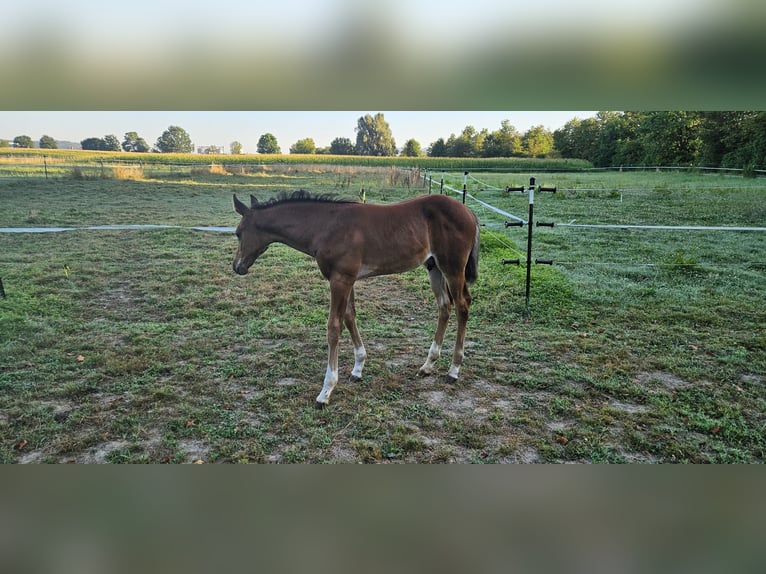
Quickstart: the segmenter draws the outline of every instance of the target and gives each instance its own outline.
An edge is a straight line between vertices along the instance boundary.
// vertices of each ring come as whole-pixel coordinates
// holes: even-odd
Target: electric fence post
[[[535,188],[535,177],[530,177],[529,184],[529,200],[528,229],[527,251],[526,272],[525,299],[525,303],[528,313],[529,311],[530,294],[531,280],[532,250],[533,226],[534,196]]]
[[[462,203],[465,204],[467,191],[467,177],[469,173],[470,172],[466,171],[464,173],[464,180],[462,196]]]

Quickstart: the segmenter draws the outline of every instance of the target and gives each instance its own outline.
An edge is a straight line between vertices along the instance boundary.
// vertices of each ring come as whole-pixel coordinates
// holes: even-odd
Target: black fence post
[[[535,186],[535,178],[530,176],[529,191],[529,203],[528,228],[527,254],[526,269],[525,303],[528,311],[530,299],[531,276],[532,254],[533,224],[534,196]]]
[[[467,191],[467,175],[470,173],[467,171],[465,171],[464,174],[463,194],[462,195],[462,203],[465,204]]]

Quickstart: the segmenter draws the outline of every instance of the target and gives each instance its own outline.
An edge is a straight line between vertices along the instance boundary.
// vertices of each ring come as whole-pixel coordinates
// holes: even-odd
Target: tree
[[[242,154],[242,144],[238,141],[234,141],[230,143],[230,153],[233,155],[238,155]]]
[[[428,157],[448,157],[446,142],[443,138],[439,138],[439,139],[432,143],[427,150]]]
[[[13,143],[14,147],[19,148],[30,148],[34,147],[33,141],[30,136],[24,135],[14,137]]]
[[[42,149],[58,149],[58,146],[54,138],[48,135],[43,135],[39,141],[39,147]]]
[[[122,149],[127,152],[138,152],[143,153],[148,152],[150,148],[146,141],[141,137],[138,136],[137,132],[132,131],[125,133],[124,140],[122,144]]]
[[[357,134],[356,151],[359,155],[376,156],[392,156],[396,154],[396,145],[389,126],[382,113],[378,113],[374,117],[368,114],[359,118],[356,130]]]
[[[690,165],[694,163],[701,144],[699,133],[700,113],[688,111],[659,111],[647,113],[638,130],[637,135],[642,141],[646,155],[644,161],[647,165],[661,166]]]
[[[118,139],[115,135],[111,134],[109,135],[105,135],[103,139],[104,143],[104,151],[121,151],[120,143]]]
[[[276,137],[270,133],[266,133],[261,135],[258,141],[257,146],[257,152],[263,154],[280,154],[281,152],[280,146],[278,145]]]
[[[155,145],[160,152],[165,153],[192,153],[193,147],[190,136],[183,128],[176,126],[170,126],[158,139]]]
[[[82,150],[103,151],[105,144],[104,139],[93,137],[80,141]]]
[[[745,175],[754,176],[754,169],[766,169],[766,112],[745,112],[738,123],[737,130],[738,134],[736,137],[739,142],[723,155],[721,162],[722,167],[742,168]]]
[[[120,145],[118,139],[113,135],[108,135],[103,138],[90,137],[80,142],[82,150],[107,151],[120,151]]]
[[[329,153],[335,155],[355,155],[355,149],[353,144],[349,138],[338,137],[333,140],[330,145]]]
[[[502,120],[500,129],[489,133],[484,140],[481,152],[483,157],[508,157],[519,156],[522,152],[521,135],[515,127],[510,124],[509,120]]]
[[[612,158],[612,166],[635,165],[639,165],[642,161],[645,154],[643,149],[642,144],[637,135],[640,126],[645,114],[642,112],[624,112],[619,115],[619,133],[616,139],[614,155]]]
[[[0,139],[0,148],[6,148],[10,147],[10,141],[6,139]]]
[[[465,127],[460,136],[451,135],[447,142],[447,152],[450,157],[479,157],[484,141],[488,134],[487,129],[477,132],[474,126],[469,125]]]
[[[311,138],[306,138],[299,140],[291,146],[289,150],[291,154],[314,154],[316,151],[315,141]]]
[[[414,139],[409,139],[405,144],[400,155],[408,157],[421,157],[424,155],[421,148],[420,143]]]
[[[522,146],[528,156],[533,157],[538,157],[543,156],[551,152],[553,148],[553,134],[541,125],[530,128],[522,137]]]

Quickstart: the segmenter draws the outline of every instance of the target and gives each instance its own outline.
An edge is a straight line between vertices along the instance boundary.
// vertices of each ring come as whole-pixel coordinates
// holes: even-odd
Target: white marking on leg
[[[441,347],[434,341],[431,346],[426,360],[422,367],[420,368],[419,373],[428,375],[432,373],[435,367],[435,365],[440,356],[441,351]]]
[[[323,387],[320,393],[316,398],[316,402],[326,404],[329,402],[329,398],[335,387],[338,381],[338,374],[337,370],[332,370],[329,365],[328,365],[324,382]]]
[[[361,379],[362,373],[367,355],[364,345],[359,346],[361,347],[355,348],[354,352],[355,358],[355,364],[351,374],[353,377]]]
[[[458,379],[458,376],[460,368],[459,366],[452,364],[449,369],[447,376],[453,379]]]

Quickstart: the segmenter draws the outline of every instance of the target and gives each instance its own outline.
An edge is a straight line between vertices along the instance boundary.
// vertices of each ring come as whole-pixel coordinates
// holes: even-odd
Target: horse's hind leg
[[[453,382],[457,380],[460,368],[462,365],[464,357],[464,345],[470,306],[472,299],[464,278],[460,276],[449,281],[450,293],[456,294],[453,297],[456,310],[457,320],[457,332],[455,345],[453,353],[452,363],[447,374],[447,379]]]
[[[344,323],[349,332],[353,342],[354,348],[355,363],[351,375],[351,381],[357,381],[361,380],[362,373],[367,355],[363,342],[356,324],[355,299],[355,291],[352,286],[344,318]]]
[[[438,308],[438,322],[433,342],[432,343],[426,360],[417,373],[422,376],[432,374],[435,368],[436,361],[439,359],[444,337],[451,311],[452,303],[451,297],[447,287],[447,284],[441,272],[430,259],[426,266],[429,268],[429,280],[433,291],[436,297]]]

